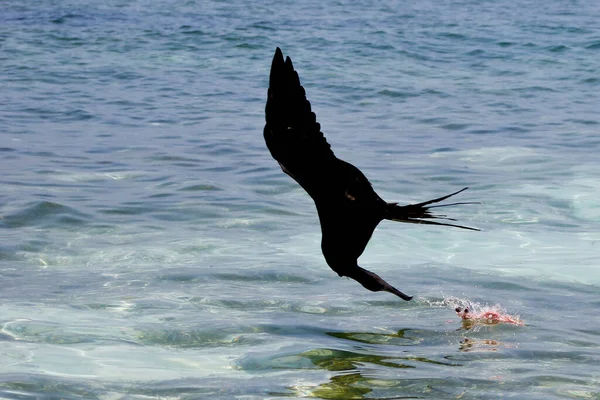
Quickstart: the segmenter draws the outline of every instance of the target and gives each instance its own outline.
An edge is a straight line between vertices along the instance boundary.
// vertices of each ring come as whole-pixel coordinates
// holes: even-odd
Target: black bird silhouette
[[[277,48],[272,62],[266,109],[266,121],[264,136],[267,147],[284,172],[298,182],[314,200],[320,221],[322,233],[321,248],[327,264],[340,276],[346,276],[357,281],[370,291],[388,291],[407,301],[412,298],[393,287],[376,274],[358,266],[357,260],[363,252],[377,225],[384,219],[408,223],[442,225],[472,230],[478,229],[449,223],[430,221],[436,219],[454,220],[441,215],[435,215],[430,212],[430,208],[462,204],[474,204],[469,202],[430,206],[434,203],[440,202],[467,189],[463,189],[451,194],[421,203],[401,206],[396,203],[388,203],[379,197],[366,177],[359,169],[335,156],[324,136],[297,74],[289,57],[284,60],[281,50]]]

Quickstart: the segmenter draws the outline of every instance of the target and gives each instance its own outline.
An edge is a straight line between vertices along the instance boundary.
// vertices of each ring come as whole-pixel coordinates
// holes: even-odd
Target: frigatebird
[[[407,301],[413,298],[393,287],[376,274],[358,266],[358,259],[363,252],[377,225],[384,219],[407,223],[451,226],[471,230],[477,229],[445,222],[431,221],[435,219],[455,220],[441,215],[433,215],[430,208],[473,203],[467,202],[430,206],[466,190],[466,188],[442,197],[416,204],[402,206],[384,201],[375,191],[367,178],[357,167],[336,157],[323,134],[290,58],[284,58],[281,49],[277,48],[272,62],[266,107],[266,121],[264,136],[268,149],[283,171],[294,179],[313,199],[317,209],[322,232],[321,248],[327,264],[340,276],[352,278],[371,291],[387,291]]]

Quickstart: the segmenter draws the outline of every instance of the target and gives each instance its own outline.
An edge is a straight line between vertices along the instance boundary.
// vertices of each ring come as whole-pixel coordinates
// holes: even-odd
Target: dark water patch
[[[533,130],[531,129],[519,126],[504,126],[499,128],[501,129],[501,130],[506,132],[523,133],[531,132]]]
[[[116,393],[127,398],[135,399],[150,398],[178,398],[187,400],[208,398],[215,399],[230,399],[239,396],[246,397],[251,395],[257,398],[263,397],[265,392],[260,382],[249,382],[245,379],[236,386],[235,380],[228,380],[216,377],[206,380],[193,378],[170,380],[154,380],[147,382],[129,380],[125,382],[101,380],[91,376],[73,378],[46,374],[38,374],[12,373],[3,375],[0,379],[0,396],[4,399],[24,400],[29,399],[70,400],[93,399],[101,400],[112,396]]]
[[[68,379],[60,377],[49,377],[45,375],[15,374],[3,375],[0,379],[0,395],[6,399],[43,399],[56,400],[63,399],[67,400],[90,399],[101,399],[102,397],[98,389],[98,384],[92,383],[84,383],[77,379]]]
[[[167,118],[158,118],[156,119],[152,119],[148,120],[148,123],[152,124],[161,125],[174,125],[178,124],[179,120],[175,119]]]
[[[593,42],[585,46],[585,49],[592,50],[599,50],[600,48],[600,40]]]
[[[513,46],[517,44],[516,42],[506,41],[499,41],[501,42],[497,42],[497,45],[501,47],[509,47]]]
[[[146,102],[134,101],[127,99],[119,99],[117,100],[108,100],[103,103],[106,105],[112,105],[119,106],[123,110],[129,110],[147,107],[149,104]],[[112,134],[108,134],[107,138],[115,135]],[[97,137],[105,137],[100,135]]]
[[[122,71],[124,72],[119,72],[113,75],[114,78],[120,81],[133,81],[135,80],[144,78],[144,75],[131,71]]]
[[[99,160],[94,162],[96,165],[105,166],[115,167],[119,170],[121,170],[128,165],[125,163],[112,160]]]
[[[600,329],[580,329],[576,328],[575,330],[581,333],[592,336],[600,337]],[[596,343],[598,342],[594,341],[590,343]]]
[[[21,243],[17,248],[21,251],[34,253],[41,252],[51,244],[51,242],[47,240],[34,239],[30,239]]]
[[[466,53],[467,56],[480,56],[486,53],[484,50],[480,49],[474,49],[476,50],[472,50]]]
[[[440,98],[447,98],[452,97],[451,95],[446,92],[440,90],[430,89],[426,89],[422,91],[421,90],[420,95],[425,96],[434,96]]]
[[[497,130],[485,129],[473,129],[468,132],[470,133],[478,135],[486,135],[493,134],[497,132]]]
[[[242,50],[257,50],[262,49],[265,47],[264,46],[260,44],[244,43],[240,43],[242,44],[237,44],[235,47]],[[258,41],[262,40],[260,39],[265,39],[265,37],[258,37],[257,40]]]
[[[153,207],[145,206],[123,205],[116,208],[106,208],[105,206],[99,207],[99,212],[104,214],[113,215],[121,215],[126,216],[141,215],[151,213],[157,211]]]
[[[0,219],[0,227],[7,228],[18,228],[30,226],[37,226],[61,228],[67,227],[82,226],[89,222],[90,216],[80,212],[75,209],[58,203],[47,201],[40,202],[30,203],[19,211],[11,213],[4,214],[2,219]]]
[[[158,139],[171,140],[175,140],[179,141],[183,138],[182,137],[181,135],[175,135],[171,134],[169,135],[162,135],[155,137]]]
[[[120,152],[129,149],[125,147],[121,147],[107,146],[103,145],[102,147],[99,147],[85,150],[85,153],[94,154],[108,154]]]
[[[65,111],[61,111],[41,108],[33,107],[27,107],[23,111],[43,120],[50,120],[54,122],[86,121],[87,121],[92,119],[96,117],[91,113],[83,109],[77,109]]]
[[[554,53],[561,53],[566,52],[571,49],[567,46],[563,45],[554,45],[556,46],[551,46],[545,49],[547,50]]]
[[[449,123],[451,124],[446,124],[440,127],[445,130],[455,131],[459,131],[468,129],[473,124],[457,123]]]
[[[206,32],[200,29],[194,29],[194,27],[187,25],[183,25],[179,28],[181,33],[185,35],[196,36],[211,36],[212,34],[213,33]]]
[[[260,356],[247,356],[241,359],[237,363],[240,368],[249,371],[308,369],[321,369],[332,372],[365,370],[369,365],[397,369],[415,369],[421,363],[452,367],[460,366],[460,364],[450,361],[440,361],[418,356],[379,355],[368,352],[351,351],[328,348],[316,348],[297,353],[288,353]]]
[[[160,199],[165,198],[172,197],[175,195],[172,193],[158,193],[150,195],[149,195],[144,198],[151,199]]]
[[[453,391],[449,389],[441,390],[437,386],[449,386],[453,380],[429,379],[429,385],[418,379],[398,379],[376,378],[358,373],[346,373],[337,375],[331,377],[329,382],[324,383],[312,388],[310,395],[318,398],[343,400],[341,399],[366,399],[370,398],[387,399],[439,399],[451,396],[454,398],[461,398],[464,391],[456,389]],[[378,397],[372,397],[375,391]]]
[[[161,274],[156,277],[157,280],[164,281],[168,281],[180,283],[195,283],[200,281],[204,281],[208,280],[208,278],[203,270],[199,269],[195,270],[178,271]]]
[[[219,173],[231,172],[237,169],[237,166],[229,165],[223,165],[219,166],[212,166],[203,168],[202,170],[206,172]]]
[[[203,161],[196,158],[186,157],[182,156],[166,155],[155,155],[145,158],[149,161],[156,162],[167,162],[175,164],[173,165],[190,166],[196,166],[203,163]]]
[[[230,328],[212,329],[199,329],[194,326],[184,329],[148,329],[138,330],[134,337],[140,343],[145,345],[165,347],[166,346],[180,348],[195,348],[218,347],[245,346],[258,345],[266,340],[251,332],[247,334],[241,329]]]
[[[378,92],[377,93],[378,95],[391,97],[394,98],[411,98],[416,97],[419,95],[417,93],[411,92],[402,91],[387,89],[385,89]]]
[[[81,14],[73,13],[67,13],[57,17],[55,17],[49,21],[55,24],[64,24],[70,21],[83,20],[89,19],[89,17],[85,15]]]
[[[16,246],[6,246],[0,243],[0,261],[16,261],[21,259],[16,254]],[[0,276],[7,278],[12,278],[21,276],[21,273],[15,270],[9,268],[4,269],[0,269]]]
[[[447,121],[447,117],[429,117],[425,118],[419,119],[419,122],[427,124],[436,124],[443,123]]]
[[[441,38],[447,38],[453,40],[466,40],[468,37],[466,35],[457,33],[449,32],[443,32],[436,35],[437,36]]]
[[[527,75],[528,71],[523,71],[504,69],[495,69],[491,71],[491,75],[493,76],[506,77],[515,77]],[[507,91],[502,91],[504,92],[499,92],[496,94],[501,95],[508,95]]]
[[[580,119],[567,119],[564,121],[585,125],[596,125],[600,124],[600,121],[596,120]]]
[[[442,148],[437,148],[433,150],[433,153],[439,153],[454,152],[459,150],[459,149],[451,147],[444,147]]]
[[[187,186],[177,190],[182,191],[189,191],[193,192],[198,191],[220,191],[225,190],[217,186],[210,184],[196,184],[198,185]]]
[[[168,188],[173,186],[177,184],[172,180],[174,176],[170,175],[150,175],[150,176],[143,178],[137,179],[141,182],[163,182],[159,184],[158,183],[157,188]]]
[[[264,174],[272,171],[274,169],[271,167],[266,166],[262,167],[257,167],[253,165],[255,164],[251,164],[248,168],[245,168],[239,172],[239,174],[244,175],[250,174],[251,175],[258,175],[261,180],[264,176]],[[242,165],[238,165],[239,168],[243,167]]]
[[[580,83],[589,84],[600,84],[600,78],[592,77],[591,78],[587,78],[580,81]]]
[[[523,87],[511,89],[517,92],[557,92],[559,91],[555,89],[550,87],[536,85],[534,86]]]
[[[356,342],[377,345],[406,346],[411,346],[418,345],[421,341],[420,337],[411,335],[409,329],[403,329],[394,334],[390,333],[355,332],[326,332],[327,335],[337,338]]]
[[[271,26],[269,21],[263,21],[261,22],[257,22],[250,25],[250,28],[255,29],[269,31],[275,31],[276,29],[275,27]]]
[[[264,269],[260,271],[249,271],[245,273],[215,273],[211,275],[215,278],[227,281],[250,282],[272,282],[295,283],[310,284],[315,282],[315,279],[311,279],[298,275],[275,271],[268,271]]]

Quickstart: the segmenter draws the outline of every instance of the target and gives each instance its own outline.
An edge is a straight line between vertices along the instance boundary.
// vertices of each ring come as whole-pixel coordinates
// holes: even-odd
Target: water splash
[[[474,302],[468,299],[453,296],[449,296],[440,301],[429,302],[430,305],[451,308],[462,320],[463,324],[467,329],[475,325],[493,325],[502,323],[523,326],[524,324],[519,315],[513,315],[508,313],[500,304],[490,305],[486,303]]]

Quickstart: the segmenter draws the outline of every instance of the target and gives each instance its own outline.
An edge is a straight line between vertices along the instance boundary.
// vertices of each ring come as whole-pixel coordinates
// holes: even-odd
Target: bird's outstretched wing
[[[320,125],[316,120],[316,114],[312,112],[310,103],[306,98],[305,91],[303,87],[289,57],[284,60],[281,50],[277,48],[272,62],[266,109],[266,124],[264,130],[264,137],[268,148],[273,156],[279,163],[283,171],[294,179],[316,200],[319,190],[325,182],[324,171],[331,171],[331,166],[337,159],[320,130]]]
[[[464,226],[432,221],[437,218],[448,219],[431,213],[429,209],[435,207],[429,204],[437,203],[462,191],[421,203],[404,206],[386,202],[379,197],[368,180],[360,170],[351,164],[337,158],[324,137],[298,76],[289,57],[284,60],[281,50],[277,48],[272,62],[266,109],[266,124],[264,130],[264,137],[268,148],[283,170],[300,184],[315,201],[322,229],[322,251],[329,266],[341,276],[346,276],[356,280],[370,291],[387,291],[407,300],[411,298],[390,285],[377,275],[358,266],[357,260],[364,250],[377,224],[385,219],[403,222],[454,226],[465,229],[473,229]],[[450,205],[470,203],[455,203]]]
[[[372,188],[371,184],[361,171],[351,164],[337,158],[332,151],[323,134],[297,74],[289,57],[284,60],[281,50],[277,48],[272,62],[266,110],[266,125],[264,129],[265,141],[272,155],[279,163],[283,171],[297,181],[315,201],[319,214],[323,234],[324,248],[334,249],[356,259],[362,253],[378,223],[383,219],[387,205]]]

